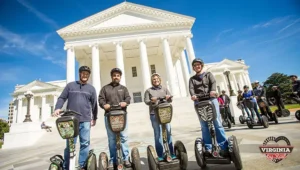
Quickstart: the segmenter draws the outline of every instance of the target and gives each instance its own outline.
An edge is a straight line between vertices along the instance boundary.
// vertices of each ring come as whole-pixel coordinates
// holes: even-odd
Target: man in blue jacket
[[[55,108],[54,116],[59,115],[60,110],[63,106],[66,100],[68,100],[67,109],[75,111],[82,114],[81,116],[77,115],[76,116],[79,120],[80,124],[79,125],[79,131],[80,145],[79,160],[78,158],[80,168],[82,168],[88,155],[90,143],[90,130],[91,126],[95,126],[97,118],[98,109],[97,104],[97,96],[95,88],[91,85],[87,83],[91,72],[89,67],[85,66],[79,67],[79,76],[80,80],[68,83],[61,94],[57,101]],[[64,169],[69,169],[69,159],[70,155],[68,142],[67,141],[66,148],[64,151]],[[74,140],[76,146],[78,135]],[[91,113],[94,115],[91,117]]]

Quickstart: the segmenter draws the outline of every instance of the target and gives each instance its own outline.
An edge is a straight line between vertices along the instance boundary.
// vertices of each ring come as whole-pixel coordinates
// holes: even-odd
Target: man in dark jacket
[[[80,145],[79,160],[78,158],[80,168],[82,169],[88,155],[90,143],[90,127],[95,126],[97,118],[98,109],[97,104],[97,96],[95,88],[91,85],[87,83],[91,72],[89,67],[85,66],[79,67],[79,76],[80,80],[68,83],[60,96],[57,101],[55,108],[54,116],[58,116],[61,108],[62,108],[66,100],[68,100],[67,109],[75,111],[83,115],[75,115],[79,120],[79,131]],[[64,152],[64,158],[65,160],[64,165],[64,169],[69,169],[69,160],[70,154],[68,141],[67,146]],[[76,144],[78,135],[74,140],[75,146]],[[93,115],[91,118],[91,111]]]
[[[230,119],[230,120],[234,125],[235,123],[235,122],[234,118],[231,113],[230,109],[230,105],[229,107],[231,101],[229,96],[227,94],[226,96],[226,91],[224,90],[222,90],[222,94],[219,96],[223,99],[225,106],[225,111],[228,115]]]
[[[221,150],[220,156],[224,156],[228,155],[228,142],[226,136],[225,131],[220,120],[221,120],[220,115],[219,105],[218,101],[216,97],[216,81],[212,73],[210,72],[204,72],[202,71],[204,64],[204,62],[200,59],[195,58],[192,62],[192,67],[196,74],[190,78],[189,83],[189,90],[191,97],[192,101],[193,100],[195,105],[198,103],[196,95],[199,94],[199,95],[208,94],[210,95],[210,99],[213,103],[217,114],[217,118],[213,121],[215,129],[216,138]],[[202,138],[205,145],[206,154],[211,155],[212,147],[212,142],[207,123],[200,119],[200,118],[197,112],[200,123],[202,131]]]
[[[254,94],[255,94],[256,100],[259,106],[260,112],[265,115],[268,116],[265,114],[267,114],[272,118],[273,116],[270,108],[268,103],[266,99],[266,92],[264,87],[259,84],[259,81],[255,81],[255,86],[253,90]],[[266,106],[266,109],[267,113],[264,113],[264,109],[261,107],[260,106],[259,102],[264,102]]]
[[[300,103],[300,80],[297,80],[298,77],[296,75],[293,75],[289,76],[291,79],[293,88],[292,86],[292,88],[293,92],[290,97],[298,103]]]
[[[277,86],[273,86],[272,88],[273,92],[273,97],[275,98],[276,104],[280,112],[281,111],[283,110],[281,109],[285,109],[284,104],[283,102],[281,93]]]
[[[103,109],[105,110],[105,124],[107,132],[108,138],[110,157],[109,164],[109,168],[113,168],[114,164],[118,163],[117,162],[116,153],[116,137],[115,133],[111,130],[109,126],[108,121],[106,114],[110,109],[111,105],[119,105],[124,109],[122,110],[126,111],[127,107],[130,103],[131,98],[129,94],[128,89],[124,86],[120,84],[120,80],[122,75],[122,71],[118,68],[115,68],[111,70],[111,74],[112,82],[104,86],[101,90],[99,96],[99,106]],[[125,129],[120,134],[122,151],[124,156],[125,167],[130,167],[131,165],[128,159],[129,157],[129,148],[127,140],[128,140],[127,131],[128,127],[128,123],[127,122]]]

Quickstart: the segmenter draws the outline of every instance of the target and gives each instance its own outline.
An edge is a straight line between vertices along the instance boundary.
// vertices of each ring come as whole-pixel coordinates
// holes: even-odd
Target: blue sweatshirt
[[[253,91],[252,90],[248,90],[247,92],[244,91],[242,95],[244,97],[242,98],[249,99],[253,102],[255,102],[254,95]],[[251,95],[253,97],[254,98],[250,99]]]
[[[76,115],[75,115],[79,120],[81,122],[90,122],[92,119],[95,120],[97,119],[98,110],[97,103],[97,96],[95,88],[92,85],[88,84],[82,84],[78,81],[74,81],[67,84],[62,93],[58,99],[56,104],[55,109],[61,109],[63,106],[66,100],[68,99],[67,108],[68,109],[75,111],[82,114],[82,116]],[[91,112],[93,116],[92,118],[91,116]]]

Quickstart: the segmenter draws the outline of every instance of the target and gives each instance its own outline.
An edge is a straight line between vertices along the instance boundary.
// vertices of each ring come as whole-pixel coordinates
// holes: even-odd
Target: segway
[[[158,160],[158,157],[156,152],[153,146],[151,145],[150,144],[147,148],[147,152],[148,164],[150,170],[186,170],[187,168],[188,159],[187,155],[187,151],[184,145],[181,141],[176,141],[174,146],[174,150],[176,157],[175,159],[172,159],[167,140],[167,127],[166,125],[171,122],[173,114],[173,108],[171,104],[167,102],[165,97],[160,97],[155,105],[153,105],[156,118],[159,124],[161,125],[162,129],[163,143],[164,151],[164,159],[161,161]]]
[[[262,115],[266,116],[269,122],[270,121],[275,121],[275,124],[278,124],[278,118],[276,113],[274,112],[275,113],[271,113],[271,117],[267,112],[267,105],[266,103],[262,98],[259,103],[259,105],[262,109]]]
[[[295,113],[295,115],[296,119],[300,120],[300,110],[297,110]]]
[[[259,115],[260,117],[259,119],[258,117],[258,121],[257,123],[254,119],[255,112],[254,109],[255,105],[251,100],[251,98],[248,98],[248,97],[244,99],[244,104],[245,102],[247,109],[248,107],[250,111],[252,116],[250,116],[247,120],[247,124],[248,128],[252,129],[255,126],[263,126],[264,128],[268,128],[269,126],[268,119],[267,117],[263,115]]]
[[[221,106],[220,109],[220,111],[222,119],[222,126],[224,127],[228,127],[230,129],[232,127],[230,119],[228,113],[226,111],[225,106]]]
[[[243,123],[247,122],[247,117],[245,115],[245,110],[243,109],[245,109],[243,104],[240,102],[239,103],[238,101],[237,106],[242,112],[242,115],[239,116],[239,120],[241,124],[245,124]]]
[[[197,113],[201,120],[207,122],[211,138],[212,144],[212,152],[208,154],[209,153],[206,153],[205,145],[201,137],[197,138],[196,138],[194,147],[196,160],[198,165],[203,169],[205,168],[207,164],[231,164],[231,162],[233,162],[235,166],[235,168],[239,170],[243,168],[242,162],[238,145],[236,137],[233,135],[228,138],[228,147],[229,155],[223,156],[220,155],[221,148],[220,147],[217,142],[215,129],[214,126],[213,121],[217,119],[217,115],[215,105],[209,100],[211,95],[207,94],[202,94],[204,95],[196,95],[199,103],[195,105],[195,110],[196,108]]]
[[[75,167],[76,163],[76,153],[74,141],[74,138],[78,136],[79,134],[79,120],[75,117],[76,113],[77,115],[81,115],[81,114],[71,110],[68,110],[64,111],[60,111],[60,117],[56,121],[56,126],[61,137],[66,140],[68,141],[70,154],[69,169],[72,170],[78,169]],[[94,150],[90,150],[87,158],[83,167],[83,169],[88,170],[97,170],[97,163],[96,156],[93,151]],[[51,163],[49,167],[49,170],[63,170],[63,165],[64,161],[65,161],[61,155],[54,155],[54,156],[50,158]]]
[[[278,117],[283,117],[281,116],[286,117],[290,116],[290,111],[287,109],[279,108],[281,109],[277,109],[276,108],[275,113]]]
[[[122,109],[120,105],[111,105],[110,111],[107,114],[107,116],[109,127],[116,135],[116,146],[117,150],[116,152],[117,162],[116,169],[119,170],[141,170],[140,157],[139,153],[138,148],[134,147],[131,151],[131,159],[129,156],[129,162],[131,163],[131,167],[127,168],[124,164],[122,151],[121,144],[120,133],[125,129],[127,122],[127,112]],[[108,157],[106,153],[105,152],[101,152],[99,156],[99,163],[98,161],[99,170],[114,170],[114,168],[109,168],[108,165]]]

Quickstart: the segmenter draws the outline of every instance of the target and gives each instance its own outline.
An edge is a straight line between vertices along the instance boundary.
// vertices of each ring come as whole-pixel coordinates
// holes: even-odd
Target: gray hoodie
[[[172,96],[171,95],[168,89],[164,87],[160,86],[156,87],[152,87],[146,90],[144,94],[144,101],[146,105],[149,105],[149,110],[150,114],[154,114],[151,100],[152,97],[166,97],[164,96],[168,95]],[[169,102],[172,102],[172,99],[171,98],[167,101]]]
[[[189,83],[189,91],[191,96],[198,94],[210,93],[212,91],[216,91],[216,81],[212,73],[210,72],[205,72],[200,75],[195,75],[190,78]]]

